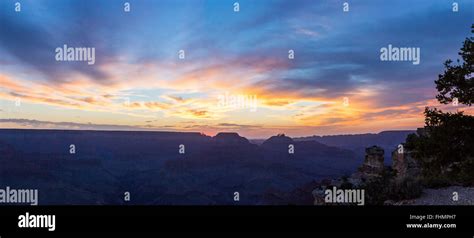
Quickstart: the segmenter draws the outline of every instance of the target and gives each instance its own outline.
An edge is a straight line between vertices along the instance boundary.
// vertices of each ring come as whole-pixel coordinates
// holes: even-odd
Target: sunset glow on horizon
[[[333,1],[240,1],[240,12],[233,11],[234,0],[180,1],[130,1],[132,11],[124,13],[122,1],[116,1],[115,7],[108,1],[22,1],[22,12],[13,12],[14,1],[1,1],[0,26],[0,128],[37,128],[115,130],[193,131],[211,135],[225,131],[233,131],[249,138],[264,138],[280,133],[296,136],[367,133],[388,130],[413,130],[424,125],[423,109],[428,106],[450,111],[460,110],[473,115],[472,109],[461,106],[441,105],[435,100],[436,90],[434,82],[443,70],[443,62],[448,59],[456,60],[463,40],[469,36],[474,13],[474,1],[458,1],[464,11],[451,12],[451,1],[414,2],[410,1],[385,2],[371,1],[354,2],[350,12],[342,12],[342,5]],[[421,48],[421,58],[419,66],[408,62],[384,62],[380,60],[380,48],[390,45]],[[71,47],[95,47],[95,63],[57,61],[54,50],[67,45]],[[294,58],[289,58],[289,51],[294,52]],[[46,12],[30,9],[49,9]]]

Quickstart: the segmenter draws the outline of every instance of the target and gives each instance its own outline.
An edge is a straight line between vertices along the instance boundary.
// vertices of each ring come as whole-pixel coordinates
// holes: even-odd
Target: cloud
[[[258,125],[247,125],[243,124],[229,123],[221,123],[217,124],[217,127],[228,128],[240,129],[249,128],[256,128],[254,129],[262,128],[262,126]]]
[[[67,82],[67,75],[72,72],[81,73],[99,82],[103,82],[109,77],[105,73],[101,71],[96,67],[90,66],[81,62],[64,63],[55,61],[55,51],[56,47],[61,47],[65,44],[69,44],[73,41],[69,39],[59,39],[52,33],[47,30],[43,26],[23,20],[15,20],[1,13],[0,18],[2,25],[0,29],[0,40],[3,50],[15,57],[17,61],[21,63],[23,67],[27,66],[43,74],[48,81],[61,82]],[[97,55],[104,55],[102,53]]]
[[[186,112],[195,117],[200,118],[205,118],[209,117],[208,112],[209,111],[203,110],[190,109],[186,111]]]
[[[241,10],[238,14],[231,11],[233,2],[216,0],[208,2],[194,1],[184,6],[176,1],[134,2],[131,14],[123,14],[120,4],[112,6],[105,1],[92,2],[72,1],[28,3],[31,7],[48,9],[48,11],[25,11],[19,14],[9,10],[0,15],[0,48],[2,72],[0,76],[0,99],[11,100],[20,96],[26,103],[43,104],[53,107],[81,109],[86,112],[100,112],[124,121],[137,117],[143,118],[158,117],[166,121],[167,127],[176,122],[176,128],[181,128],[181,120],[194,120],[186,126],[214,131],[221,127],[233,127],[254,134],[280,130],[305,131],[304,127],[320,130],[370,130],[384,126],[417,126],[423,122],[420,112],[436,94],[433,82],[442,70],[443,60],[455,58],[462,41],[469,33],[473,10],[471,1],[460,1],[461,11],[455,14],[442,2],[423,2],[401,1],[385,3],[375,1],[353,2],[349,13],[343,13],[341,2],[302,0],[241,1]],[[62,63],[54,61],[54,48],[64,45],[96,47],[96,65],[89,66],[80,62]],[[378,50],[388,44],[421,48],[421,64],[417,66],[403,62],[380,62]],[[258,99],[258,112],[250,113],[218,106],[218,96],[226,93],[237,95],[253,95]],[[176,53],[181,49],[186,49],[186,59],[179,60]],[[343,97],[349,97],[350,105],[347,109],[341,104]],[[295,50],[295,59],[288,60],[288,49]],[[1,1],[0,7],[6,9],[12,1]]]
[[[186,100],[182,98],[184,97],[170,95],[164,95],[166,96],[162,96],[166,99],[168,99],[175,102],[179,102],[181,103],[186,101]]]
[[[4,125],[2,127],[9,125],[14,128],[20,126],[23,128],[42,129],[68,129],[89,130],[144,130],[144,128],[136,126],[120,125],[95,124],[91,123],[86,123],[64,122],[57,122],[36,120],[26,119],[14,119],[0,119],[0,125]]]

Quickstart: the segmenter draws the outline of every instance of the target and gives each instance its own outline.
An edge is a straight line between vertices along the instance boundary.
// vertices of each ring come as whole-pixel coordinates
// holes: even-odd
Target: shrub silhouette
[[[425,127],[417,134],[411,134],[407,138],[406,148],[413,153],[414,158],[419,161],[422,168],[423,180],[427,186],[445,186],[453,184],[474,185],[474,141],[474,117],[470,115],[466,115],[461,110],[455,113],[443,112],[435,108],[430,108],[426,107],[424,112],[425,118]],[[446,104],[454,102],[471,106],[474,101],[474,42],[473,44],[474,37],[469,37],[464,41],[464,45],[460,50],[459,54],[462,58],[462,62],[457,59],[458,65],[452,65],[452,60],[447,60],[444,64],[445,70],[435,82],[439,93],[436,97],[440,103]],[[474,34],[474,23],[471,30]]]

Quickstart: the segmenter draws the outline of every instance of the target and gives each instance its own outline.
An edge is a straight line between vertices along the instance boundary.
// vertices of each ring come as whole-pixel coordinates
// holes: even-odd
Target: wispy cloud
[[[230,129],[256,136],[282,132],[301,134],[365,131],[400,128],[411,129],[423,124],[422,109],[429,105],[440,106],[433,100],[435,93],[433,82],[442,70],[442,63],[449,58],[455,59],[462,41],[468,35],[474,12],[473,1],[459,1],[462,10],[454,14],[443,1],[422,2],[400,1],[387,3],[376,1],[353,2],[349,13],[343,13],[341,3],[336,1],[283,0],[241,1],[241,12],[232,12],[233,1],[187,1],[185,5],[180,1],[133,1],[132,13],[124,14],[119,3],[115,5],[105,1],[87,2],[73,0],[49,2],[25,1],[30,8],[25,8],[20,14],[6,10],[0,15],[0,50],[2,71],[0,75],[0,101],[10,101],[20,98],[28,106],[21,108],[29,115],[20,126],[83,127],[75,124],[56,124],[47,111],[37,114],[28,111],[45,104],[50,110],[71,109],[80,114],[88,114],[92,124],[100,124],[102,118],[113,118],[130,128],[187,130],[191,128],[211,133],[219,130]],[[420,65],[380,62],[378,50],[388,44],[421,47],[422,56]],[[96,47],[96,64],[92,66],[78,62],[58,62],[54,60],[54,48],[64,45]],[[219,106],[218,95],[227,94],[256,96],[259,105],[255,112]],[[9,0],[0,2],[1,9],[8,9],[14,1]],[[179,60],[178,50],[185,50],[187,58]],[[295,50],[295,59],[288,59],[289,49]],[[350,100],[349,106],[341,105],[344,96]],[[48,11],[30,11],[46,7]],[[62,118],[68,118],[68,112],[62,112]]]

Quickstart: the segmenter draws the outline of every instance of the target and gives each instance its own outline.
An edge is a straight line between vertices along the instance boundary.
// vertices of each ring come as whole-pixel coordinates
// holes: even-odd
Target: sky
[[[424,125],[423,109],[427,106],[440,108],[447,111],[463,110],[471,114],[473,110],[462,106],[440,105],[435,99],[436,91],[434,82],[443,71],[443,63],[448,59],[458,60],[458,52],[465,38],[471,36],[470,28],[474,21],[474,1],[458,1],[458,12],[453,11],[453,1],[407,1],[258,0],[128,0],[81,1],[77,0],[2,0],[0,4],[0,128],[187,131],[201,132],[210,135],[230,130],[250,138],[264,138],[281,133],[293,136],[369,133],[391,130],[415,129]],[[420,47],[420,61],[418,65],[405,61],[382,61],[380,57],[381,47]],[[57,61],[55,49],[62,46],[95,48],[95,63],[91,65],[84,61]],[[21,11],[15,12],[15,2],[21,2]],[[130,3],[130,12],[124,12],[124,2]],[[344,11],[344,2],[349,3],[349,11]]]

